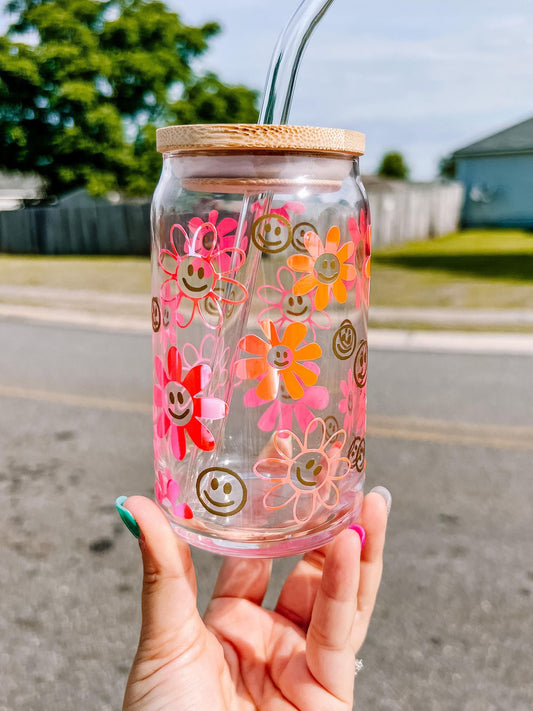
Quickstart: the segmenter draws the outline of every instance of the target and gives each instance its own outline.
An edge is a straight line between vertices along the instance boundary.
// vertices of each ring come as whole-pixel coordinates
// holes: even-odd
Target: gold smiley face
[[[356,332],[353,325],[349,319],[345,319],[333,336],[332,347],[334,355],[341,360],[348,360],[353,354],[356,347]]]
[[[355,468],[357,471],[362,472],[365,465],[365,439],[355,436],[348,451],[348,457],[351,468]]]
[[[201,238],[201,245],[203,249],[209,252],[212,250],[215,244],[216,236],[216,231],[215,233],[211,227],[202,233]]]
[[[218,298],[219,301],[225,304],[224,309],[224,316],[227,321],[232,315],[235,310],[239,295],[234,284],[229,285],[221,282],[220,281],[214,289],[214,292]],[[217,304],[214,299],[208,299],[205,303],[204,307],[207,314],[218,318],[220,314]]]
[[[293,361],[293,353],[291,349],[283,346],[278,346],[271,348],[267,354],[267,360],[272,367],[278,370],[283,370],[290,366]]]
[[[292,235],[292,230],[289,221],[281,215],[269,214],[259,218],[252,224],[252,240],[255,246],[260,250],[268,254],[275,254],[283,251],[289,245]]]
[[[366,255],[365,250],[365,246],[362,240],[357,245],[355,253],[355,265],[358,273],[362,273],[364,263]]]
[[[281,305],[283,313],[292,321],[298,322],[305,321],[308,317],[312,310],[312,303],[310,297],[307,295],[303,295],[295,296],[291,294],[287,294],[283,299]]]
[[[368,347],[367,340],[362,340],[358,348],[354,362],[353,372],[355,380],[358,387],[363,388],[366,383],[367,377]]]
[[[201,472],[196,483],[196,490],[199,502],[208,512],[218,516],[232,516],[242,510],[247,500],[247,490],[243,479],[235,472],[230,469],[222,467],[211,467]]]
[[[204,298],[212,289],[215,282],[215,274],[213,269],[209,263],[200,257],[189,256],[182,259],[177,270],[177,280],[180,290],[191,299],[196,300]]]
[[[281,401],[286,402],[292,402],[293,400],[286,387],[284,380],[280,379],[278,391],[278,397]]]
[[[317,258],[314,267],[315,276],[318,281],[324,284],[331,284],[338,279],[340,272],[340,264],[339,260],[335,254],[329,253],[326,252]]]
[[[339,428],[339,424],[337,420],[334,416],[330,415],[324,419],[327,437],[331,437],[338,432]]]
[[[189,423],[193,415],[193,404],[191,396],[185,387],[181,384],[171,380],[167,385],[165,389],[166,398],[165,401],[167,414],[173,423],[179,426],[184,426]]]
[[[172,311],[169,305],[167,304],[166,303],[163,309],[163,317],[162,321],[164,328],[168,328],[170,326],[172,319]]]
[[[160,329],[161,325],[161,311],[158,297],[152,297],[151,308],[152,327],[153,331],[157,333]]]
[[[298,488],[305,490],[309,490],[322,484],[328,473],[328,463],[325,457],[319,451],[308,451],[299,455],[292,465],[290,475],[292,483]]]
[[[304,241],[305,235],[308,232],[312,232],[316,234],[317,230],[315,226],[310,223],[306,222],[301,222],[296,225],[293,230],[292,240],[292,244],[294,248],[298,251],[303,253],[307,252]]]

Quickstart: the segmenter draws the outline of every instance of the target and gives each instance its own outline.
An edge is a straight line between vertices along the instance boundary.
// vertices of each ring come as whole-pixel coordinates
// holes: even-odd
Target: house
[[[0,211],[16,210],[23,205],[25,201],[39,200],[44,196],[44,181],[38,176],[30,173],[0,172]]]
[[[453,155],[457,165],[456,177],[465,187],[465,197],[462,214],[462,222],[465,227],[486,226],[533,228],[533,117],[456,151]]]

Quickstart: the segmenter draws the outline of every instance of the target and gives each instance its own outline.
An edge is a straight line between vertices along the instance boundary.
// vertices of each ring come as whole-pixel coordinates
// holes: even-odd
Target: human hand
[[[203,620],[196,607],[196,579],[189,547],[175,535],[164,515],[152,501],[136,496],[128,498],[124,505],[139,525],[144,572],[142,600],[142,624],[140,640],[126,688],[123,711],[252,711],[314,710],[345,711],[352,708],[356,655],[365,638],[381,578],[383,550],[387,520],[387,503],[381,494],[372,492],[365,497],[359,522],[367,534],[363,551],[358,533],[349,529],[342,532],[328,546],[306,553],[286,579],[274,612],[261,607],[271,573],[271,560],[225,558],[211,600]]]

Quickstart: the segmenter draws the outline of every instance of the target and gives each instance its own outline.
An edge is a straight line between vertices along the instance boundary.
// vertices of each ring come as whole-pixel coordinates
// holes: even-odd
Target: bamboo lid
[[[167,152],[182,152],[193,153],[197,151],[227,151],[310,152],[318,154],[360,156],[364,154],[365,144],[365,134],[349,130],[305,126],[277,125],[238,124],[198,124],[173,126],[157,129],[157,150],[162,153]]]

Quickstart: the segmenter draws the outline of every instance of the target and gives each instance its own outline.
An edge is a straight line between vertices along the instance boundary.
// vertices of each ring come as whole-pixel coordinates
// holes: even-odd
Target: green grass
[[[0,255],[0,285],[33,286],[43,286],[57,288],[77,289],[132,294],[150,294],[150,259],[141,257],[59,256],[38,256]]]
[[[419,242],[373,251],[372,262],[371,304],[389,306],[476,308],[533,308],[533,233],[510,230],[471,230],[424,242]]]
[[[519,231],[488,230],[471,230],[424,242],[418,242],[374,251],[372,258],[371,304],[378,306],[447,307],[460,308],[533,308],[533,234]],[[59,257],[0,255],[0,285],[39,286],[95,290],[121,293],[148,294],[150,290],[150,264],[147,258],[99,257]]]

